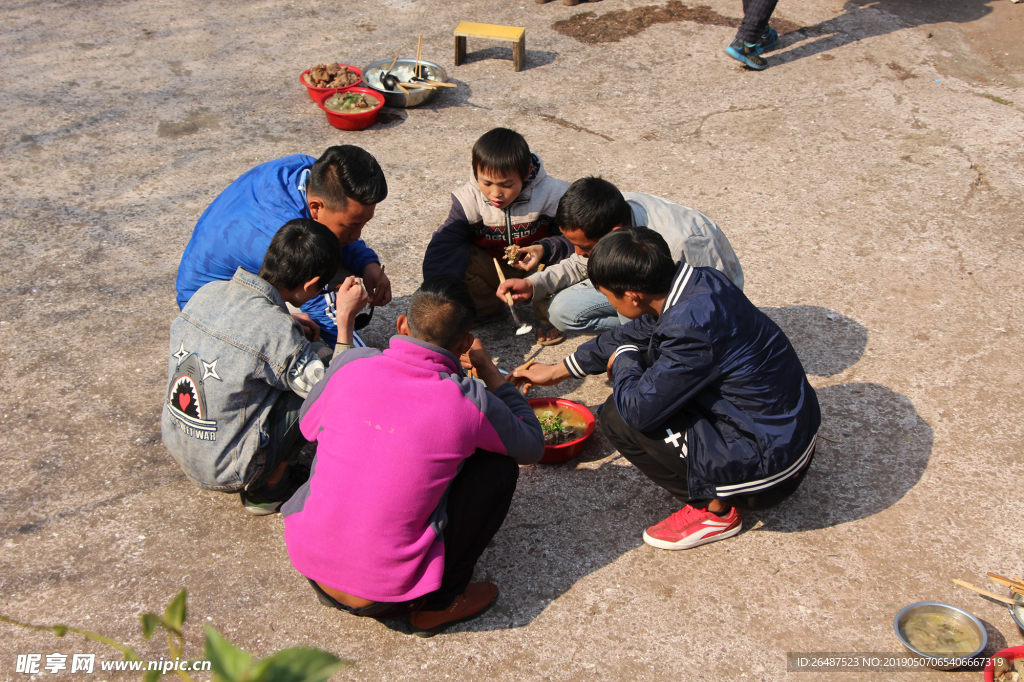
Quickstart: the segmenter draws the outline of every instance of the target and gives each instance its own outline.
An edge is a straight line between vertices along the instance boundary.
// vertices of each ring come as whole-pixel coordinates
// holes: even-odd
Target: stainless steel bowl
[[[1011,592],[1011,598],[1016,599],[1018,606],[1008,605],[1011,617],[1017,626],[1022,637],[1024,637],[1024,598]]]
[[[961,608],[940,602],[920,602],[908,606],[899,611],[893,622],[895,633],[902,645],[912,654],[926,660],[927,667],[940,670],[950,670],[958,666],[956,661],[979,656],[987,646],[987,633],[981,622],[974,616]],[[940,613],[955,619],[974,630],[980,639],[980,647],[971,654],[952,654],[948,656],[934,655],[919,651],[912,647],[905,635],[904,628],[907,620],[914,615]]]
[[[391,58],[370,64],[363,69],[363,86],[371,88],[381,93],[387,106],[399,108],[408,108],[415,107],[433,100],[442,88],[430,89],[409,88],[409,93],[405,94],[399,90],[388,91],[383,88],[380,78],[392,62]],[[403,81],[408,81],[414,72],[417,61],[413,58],[399,58],[390,72]],[[444,69],[438,64],[424,60],[420,60],[422,74],[424,78],[441,82],[446,82],[447,77]]]

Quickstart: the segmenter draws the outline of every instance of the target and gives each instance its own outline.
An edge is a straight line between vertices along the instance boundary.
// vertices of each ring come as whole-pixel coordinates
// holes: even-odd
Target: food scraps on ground
[[[511,244],[505,248],[504,257],[507,262],[510,266],[514,265],[521,257],[521,250],[519,246],[515,244]]]
[[[994,675],[993,680],[996,682],[1019,682],[1024,681],[1024,658],[1013,660],[1002,656],[994,658]]]
[[[370,96],[360,93],[350,93],[337,93],[324,102],[324,107],[332,111],[343,113],[357,113],[371,110],[380,104],[378,100]]]
[[[360,81],[360,76],[348,68],[335,62],[330,64],[320,64],[311,68],[306,76],[307,81],[314,87],[323,88],[336,88],[347,87]]]
[[[572,410],[542,406],[534,409],[542,428],[546,445],[561,445],[578,439],[586,432],[586,423],[580,415]]]
[[[922,653],[934,655],[961,654],[971,654],[977,650],[981,642],[976,632],[969,626],[955,618],[942,613],[926,613],[911,616],[905,623],[904,632],[907,640],[913,648]]]

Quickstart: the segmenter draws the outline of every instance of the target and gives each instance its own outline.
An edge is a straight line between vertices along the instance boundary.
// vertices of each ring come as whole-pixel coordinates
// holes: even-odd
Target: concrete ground
[[[161,638],[142,643],[136,619],[188,588],[190,656],[201,655],[201,624],[211,624],[256,656],[297,645],[320,647],[355,662],[335,679],[370,680],[748,680],[815,679],[814,674],[787,672],[786,652],[900,652],[891,618],[905,604],[934,599],[967,608],[986,623],[991,652],[1024,642],[1002,606],[952,585],[951,577],[986,586],[986,572],[1024,574],[1021,383],[1024,208],[1024,5],[1002,0],[785,0],[775,13],[784,34],[767,72],[745,72],[722,53],[735,31],[722,21],[632,22],[633,34],[611,42],[585,42],[556,31],[555,22],[591,11],[577,22],[627,22],[650,14],[642,0],[607,0],[579,5],[423,0],[346,1],[10,0],[0,8],[0,350],[0,460],[5,474],[0,495],[0,614],[36,623],[66,622],[133,643],[149,658],[164,652]],[[479,577],[499,583],[502,597],[487,615],[428,641],[323,608],[287,560],[279,517],[249,517],[234,496],[200,491],[187,482],[159,441],[177,263],[198,215],[231,180],[262,161],[350,142],[372,151],[386,171],[391,193],[363,235],[381,256],[395,285],[396,304],[378,314],[366,340],[384,345],[405,299],[417,287],[424,246],[449,209],[449,192],[469,176],[469,146],[494,125],[518,128],[557,178],[600,174],[622,187],[675,199],[716,219],[744,264],[747,295],[780,323],[796,345],[823,407],[822,442],[813,468],[797,495],[775,510],[746,515],[741,536],[694,550],[668,553],[643,545],[641,531],[677,507],[596,435],[578,459],[563,465],[524,467],[510,517],[479,565]],[[459,86],[420,110],[388,110],[371,130],[347,133],[330,127],[296,81],[303,68],[334,59],[358,65],[413,52],[422,31],[425,57],[440,62]],[[526,26],[527,68],[513,73],[508,48],[471,39],[469,64],[452,67],[452,29],[461,19]],[[14,670],[17,653],[114,655],[97,643],[0,627],[0,679],[28,679]],[[482,333],[505,368],[536,351],[507,324]],[[610,391],[601,376],[539,391],[597,406]],[[703,0],[722,18],[740,17],[739,0]],[[976,671],[917,673],[914,679],[981,679]],[[824,679],[889,680],[895,673],[845,672]],[[540,360],[558,361],[580,341],[542,350]]]

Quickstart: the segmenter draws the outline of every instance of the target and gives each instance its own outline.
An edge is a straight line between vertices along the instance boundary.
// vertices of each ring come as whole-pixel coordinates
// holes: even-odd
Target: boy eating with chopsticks
[[[587,273],[618,314],[631,320],[585,343],[558,365],[538,365],[513,371],[519,385],[555,385],[567,378],[607,372],[615,388],[599,414],[602,432],[637,469],[684,503],[683,508],[643,532],[645,543],[663,549],[686,549],[737,535],[742,527],[739,508],[762,509],[776,505],[797,490],[810,467],[820,420],[819,403],[794,349],[780,328],[745,297],[742,291],[717,269],[675,263],[665,238],[651,229],[634,227],[618,230],[600,240],[591,253]]]
[[[473,178],[452,194],[452,206],[448,217],[433,235],[426,251],[423,264],[424,279],[445,273],[465,280],[477,306],[477,325],[501,319],[506,315],[505,304],[495,296],[499,282],[493,259],[497,259],[505,275],[512,278],[546,263],[549,252],[541,241],[558,234],[555,218],[559,200],[570,184],[547,175],[540,157],[531,151],[522,135],[508,128],[496,128],[479,137],[472,149]],[[546,321],[546,301],[536,299],[533,312],[539,323],[537,340],[545,346],[560,342],[564,337]]]

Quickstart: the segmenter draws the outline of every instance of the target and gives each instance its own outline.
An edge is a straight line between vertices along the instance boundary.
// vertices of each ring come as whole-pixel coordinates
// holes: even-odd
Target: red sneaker
[[[687,549],[737,535],[742,529],[741,516],[734,506],[725,517],[687,505],[680,510],[659,523],[646,529],[643,535],[645,543],[658,548],[670,550]]]

